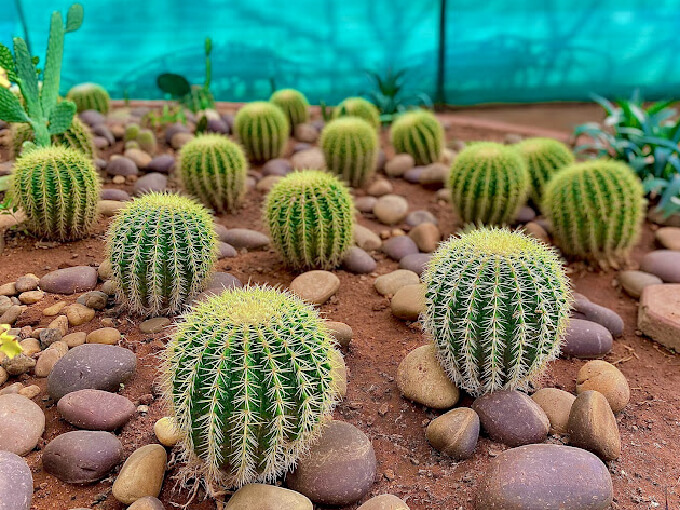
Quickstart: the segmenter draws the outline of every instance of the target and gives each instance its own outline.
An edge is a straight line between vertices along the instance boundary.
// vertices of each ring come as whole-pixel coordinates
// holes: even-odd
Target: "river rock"
[[[356,210],[362,213],[372,213],[374,207],[377,202],[377,198],[368,196],[358,197],[354,200],[354,206]]]
[[[77,266],[55,270],[43,276],[40,281],[40,289],[46,292],[56,294],[71,294],[93,290],[97,282],[97,270],[89,266]]]
[[[658,285],[663,284],[662,280],[653,274],[642,271],[634,270],[624,270],[619,273],[618,278],[623,288],[631,297],[638,298],[640,297],[645,287],[652,285]]]
[[[159,317],[145,320],[139,324],[139,329],[141,333],[146,334],[156,334],[161,332],[171,323],[170,319],[163,317]]]
[[[272,485],[253,483],[242,487],[233,494],[227,503],[225,510],[313,510],[313,504],[308,498],[296,491]]]
[[[182,437],[173,418],[166,416],[156,421],[153,428],[154,432],[160,443],[167,447],[172,448],[180,441]]]
[[[262,172],[263,176],[275,175],[278,176],[284,176],[293,171],[293,169],[290,163],[287,159],[281,158],[276,158],[266,162],[262,167]]]
[[[19,456],[27,455],[37,444],[45,429],[45,417],[43,411],[36,403],[21,395],[9,393],[0,395],[0,450],[5,450]]]
[[[360,506],[358,510],[409,510],[409,508],[405,502],[395,496],[386,494],[385,494],[372,498]]]
[[[475,509],[480,510],[500,509],[507,510],[602,510],[609,509],[613,499],[613,489],[611,477],[607,468],[596,456],[579,448],[550,444],[522,446],[507,450],[492,460],[478,488]]]
[[[347,348],[349,347],[353,336],[353,332],[352,327],[344,323],[335,321],[327,321],[325,324],[326,328],[328,329],[330,334],[337,342],[340,347]]]
[[[380,237],[369,229],[360,225],[355,225],[354,232],[354,243],[362,249],[368,251],[377,250],[381,248],[382,244]]]
[[[598,305],[592,302],[587,298],[581,294],[575,293],[574,298],[573,309],[583,314],[585,319],[599,324],[607,328],[614,337],[622,336],[624,327],[623,319],[611,309]]]
[[[106,166],[106,173],[111,176],[119,175],[124,176],[138,175],[139,171],[135,162],[130,158],[123,156],[115,156],[109,160]]]
[[[0,450],[0,510],[30,510],[33,491],[33,481],[31,471],[25,460],[18,456],[8,451],[4,451]]]
[[[432,223],[422,223],[411,229],[408,235],[414,241],[421,252],[430,253],[435,251],[440,241],[440,233],[438,227]]]
[[[150,444],[141,447],[134,451],[125,462],[112,488],[112,494],[120,503],[130,504],[141,498],[149,496],[158,497],[162,486],[166,468],[167,456],[165,448],[158,444]]]
[[[605,396],[597,391],[589,390],[579,394],[571,408],[568,426],[571,445],[591,451],[606,461],[618,458],[621,453],[621,438],[613,412]]]
[[[512,447],[545,441],[549,430],[550,422],[543,409],[526,394],[513,390],[500,390],[480,396],[473,402],[472,407],[478,414],[482,427],[489,435],[492,440]]]
[[[15,281],[15,285],[16,293],[19,294],[36,290],[38,288],[39,280],[35,274],[29,273],[24,276],[20,277]]]
[[[417,166],[404,173],[403,177],[406,182],[413,184],[419,184],[421,176],[425,170],[425,166]]]
[[[166,190],[168,179],[166,175],[158,172],[150,172],[138,179],[134,185],[133,192],[135,196],[140,196],[146,193],[153,192],[161,192]]]
[[[286,481],[288,487],[299,492],[318,504],[324,505],[341,506],[350,505],[363,497],[370,491],[376,475],[376,457],[369,438],[361,431],[349,423],[333,420],[325,427],[319,440],[311,446],[309,453],[300,459],[294,471],[287,476]]]
[[[130,196],[126,191],[114,188],[105,188],[100,191],[100,200],[120,201],[126,201],[130,200]]]
[[[233,229],[229,229],[222,240],[237,249],[242,248],[249,250],[255,250],[263,248],[270,244],[270,239],[265,235],[260,232],[254,230],[242,228],[235,228]]]
[[[562,354],[578,358],[595,358],[603,356],[611,350],[613,343],[613,339],[609,330],[603,326],[594,322],[585,320],[572,318],[569,323],[562,349]]]
[[[408,170],[412,169],[414,165],[414,161],[413,157],[407,154],[398,154],[385,163],[384,169],[386,174],[391,177],[402,177]]]
[[[65,354],[65,353],[56,348],[51,347],[41,352],[34,369],[36,377],[47,377],[55,365]]]
[[[18,298],[21,303],[27,305],[31,305],[36,303],[43,299],[45,293],[41,291],[27,291],[29,292],[24,292],[19,295]]]
[[[309,169],[314,170],[322,170],[326,168],[326,164],[324,155],[321,149],[317,147],[310,147],[312,148],[305,149],[295,153],[291,158],[291,164],[295,170],[305,170]]]
[[[659,250],[648,253],[644,255],[640,262],[640,270],[653,274],[662,280],[667,283],[680,283],[680,252],[668,250]]]
[[[664,285],[654,285],[646,287],[642,294],[638,311],[638,327],[642,333],[670,349],[680,351],[680,318],[677,313],[680,308],[680,284],[666,284]]]
[[[174,170],[175,164],[175,158],[172,156],[167,154],[154,157],[149,163],[146,169],[151,172],[157,172],[165,174],[169,174]]]
[[[95,310],[104,310],[108,303],[108,296],[106,293],[98,291],[91,291],[81,295],[77,300],[77,304],[81,305],[88,308]],[[68,318],[68,311],[67,316]]]
[[[135,405],[124,396],[106,391],[91,389],[84,389],[69,393],[60,399],[57,405],[58,412],[64,419],[74,426],[82,429],[102,431],[112,431],[121,428],[135,413]]]
[[[377,266],[377,262],[367,253],[362,249],[355,246],[351,246],[343,258],[342,263],[343,268],[355,274],[361,274],[373,272]]]
[[[571,393],[555,388],[543,388],[534,393],[531,398],[535,402],[542,408],[548,418],[550,425],[549,434],[568,434],[568,423],[571,407],[576,397]]]
[[[366,191],[369,196],[380,197],[389,194],[393,192],[393,185],[388,180],[382,179],[378,179],[369,185]]]
[[[101,344],[111,346],[117,345],[121,339],[121,334],[116,328],[110,327],[103,327],[105,328],[100,328],[93,331],[86,336],[86,344]]]
[[[399,223],[404,220],[408,212],[409,205],[406,199],[400,196],[394,195],[386,195],[379,198],[376,202],[373,208],[373,212],[380,222],[386,225],[394,225]]]
[[[66,307],[65,312],[70,326],[78,326],[87,323],[94,319],[95,315],[95,310],[80,304],[76,303]]]
[[[605,361],[599,360],[592,360],[583,365],[577,374],[576,383],[576,393],[579,394],[589,390],[594,390],[600,392],[607,399],[614,414],[619,413],[628,403],[630,399],[630,389],[627,380],[621,371],[615,366]]]
[[[405,398],[428,407],[439,409],[447,409],[452,407],[458,402],[460,395],[458,388],[452,383],[435,357],[435,349],[433,345],[424,345],[408,353],[404,359],[399,365],[397,372],[397,387]]]
[[[472,408],[462,407],[450,411],[445,414],[434,419],[427,427],[426,434],[427,439],[434,448],[441,451],[457,460],[463,460],[472,457],[478,440],[480,425],[479,417]]]
[[[399,260],[399,268],[406,269],[414,272],[419,276],[423,273],[432,256],[432,253],[418,253],[407,255]]]
[[[408,236],[396,236],[398,237],[393,237],[385,241],[382,246],[382,251],[394,260],[399,260],[408,255],[415,254],[419,252],[417,244]]]
[[[228,258],[232,258],[237,256],[237,252],[233,246],[227,243],[219,241],[218,244],[218,259]]]
[[[8,375],[12,376],[17,376],[25,374],[31,371],[36,365],[36,361],[22,353],[15,356],[11,359],[7,358],[2,361],[2,366]]]
[[[304,300],[317,305],[323,304],[338,291],[340,285],[340,281],[336,275],[331,272],[322,270],[314,270],[303,273],[293,280],[289,287],[290,291],[294,293]]]
[[[85,484],[95,482],[103,478],[121,461],[123,453],[123,447],[119,439],[114,435],[108,432],[81,431],[69,432],[59,435],[46,446],[43,452],[42,461],[44,470],[64,482],[74,484]]]
[[[428,211],[424,210],[418,210],[412,212],[408,214],[404,222],[411,227],[415,227],[424,223],[431,223],[437,226],[438,221],[434,215]]]
[[[416,285],[420,283],[420,278],[415,272],[403,269],[399,269],[378,277],[375,281],[375,286],[378,293],[384,296],[392,296],[401,288],[407,285]]]
[[[420,315],[425,310],[425,284],[405,285],[398,289],[392,298],[391,303],[391,310],[394,316],[401,320],[414,321],[418,320]]]
[[[165,510],[163,503],[157,498],[148,496],[136,500],[133,504],[129,506],[127,510]]]
[[[655,240],[666,249],[674,251],[680,251],[680,228],[676,227],[662,227],[657,230],[655,234]]]
[[[27,308],[27,306],[17,305],[13,305],[3,313],[0,317],[0,324],[6,324],[13,325],[23,313]]]

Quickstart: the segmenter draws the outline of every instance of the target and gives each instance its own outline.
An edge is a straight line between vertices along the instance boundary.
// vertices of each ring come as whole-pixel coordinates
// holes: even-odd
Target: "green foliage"
[[[65,34],[76,30],[80,27],[83,17],[83,7],[79,4],[74,4],[68,9],[66,25],[60,12],[52,12],[43,76],[42,89],[39,84],[37,64],[39,59],[31,57],[25,41],[19,37],[14,38],[14,56],[8,48],[0,44],[0,66],[6,71],[9,81],[17,84],[24,104],[16,95],[6,88],[0,87],[0,120],[15,123],[29,123],[34,132],[36,143],[40,146],[49,146],[50,136],[62,133],[68,129],[77,107],[70,101],[58,102],[58,96]]]
[[[549,180],[560,170],[574,162],[574,157],[572,152],[569,147],[558,141],[552,138],[535,137],[527,139],[515,145],[527,164],[531,182],[530,196],[536,204],[540,204],[542,199],[543,189]]]
[[[234,120],[234,131],[243,147],[249,160],[259,163],[281,157],[285,149],[289,135],[289,124],[285,113],[277,106],[268,102],[252,102],[242,107],[237,113]]]
[[[156,143],[156,138],[152,130],[146,129],[141,129],[138,133],[135,139],[141,149],[152,155],[155,153],[157,144]]]
[[[76,104],[79,113],[86,110],[95,110],[105,115],[108,113],[110,106],[110,100],[108,92],[104,88],[97,84],[93,83],[82,83],[70,89],[66,98]]]
[[[281,108],[288,118],[291,130],[298,124],[309,121],[309,104],[306,97],[299,91],[292,89],[284,89],[273,92],[269,101]]]
[[[107,255],[112,267],[113,279],[117,295],[124,307],[135,313],[152,315],[173,314],[179,312],[184,304],[203,290],[214,269],[217,258],[217,238],[212,217],[204,207],[188,198],[166,193],[151,192],[135,200],[117,214],[109,228],[107,236]]]
[[[454,161],[448,179],[447,186],[451,191],[452,203],[463,223],[470,224],[502,225],[512,223],[519,209],[525,202],[530,187],[530,176],[525,162],[517,151],[512,147],[490,142],[483,142],[467,145]]]
[[[186,126],[187,122],[187,118],[182,107],[178,106],[171,107],[167,104],[163,104],[160,114],[156,110],[152,110],[143,118],[144,124],[156,129],[169,124],[180,123]]]
[[[334,117],[334,109],[326,104],[324,101],[321,101],[320,104],[322,119],[325,123],[327,123],[331,121]]]
[[[436,162],[440,159],[445,142],[443,129],[438,120],[430,111],[420,109],[407,112],[397,118],[391,128],[391,141],[397,153],[406,153],[412,156],[416,165],[426,165]]]
[[[88,235],[96,225],[98,217],[97,210],[100,186],[98,175],[91,158],[79,150],[59,145],[54,146],[40,147],[25,152],[16,161],[14,169],[12,192],[13,197],[26,214],[28,231],[41,238],[59,240],[75,240]]]
[[[268,226],[273,244],[286,263],[294,268],[318,268],[329,269],[337,266],[345,253],[352,245],[354,224],[353,201],[348,189],[335,176],[319,171],[304,171],[291,173],[275,184],[267,196],[264,206],[264,221]]]
[[[221,213],[226,211],[233,212],[241,205],[246,192],[247,162],[241,147],[224,136],[216,134],[204,134],[198,136],[181,148],[179,155],[179,166],[182,183],[189,193],[197,197],[206,205],[213,208]]]
[[[96,152],[91,131],[76,115],[72,120],[70,127],[62,133],[50,136],[52,145],[61,145],[73,148],[82,152],[89,158],[94,159]],[[12,142],[12,150],[15,156],[20,156],[24,142],[35,142],[34,133],[28,124],[17,124],[13,126],[12,133],[13,137]]]
[[[378,138],[375,129],[366,121],[358,117],[342,117],[328,123],[323,130],[321,138],[321,145],[329,171],[337,175],[344,181],[355,187],[360,187],[365,185],[376,170],[378,154]]]
[[[625,163],[608,160],[596,160],[572,165],[558,173],[549,183],[545,190],[542,209],[553,225],[553,233],[556,243],[566,255],[597,261],[604,265],[617,266],[620,261],[625,261],[639,236],[644,204],[642,187],[640,181]]]
[[[383,124],[389,124],[399,115],[414,107],[424,107],[432,109],[433,105],[429,96],[424,93],[411,93],[407,92],[405,78],[408,72],[406,68],[393,71],[390,67],[384,75],[374,71],[366,71],[367,74],[373,85],[373,89],[365,94],[369,99],[380,110],[380,119]]]
[[[183,317],[165,351],[164,370],[166,396],[183,438],[183,445],[189,465],[203,475],[209,485],[237,487],[254,482],[270,483],[286,472],[317,437],[339,398],[333,376],[338,354],[333,347],[327,330],[317,311],[294,295],[266,286],[249,286],[225,291],[202,302]]]
[[[422,277],[426,287],[423,323],[425,331],[434,341],[439,362],[458,387],[476,397],[500,389],[522,389],[543,371],[547,363],[557,357],[569,318],[571,298],[568,279],[554,249],[522,233],[494,227],[467,231],[439,246]]]
[[[378,108],[362,97],[350,97],[345,99],[333,109],[333,117],[337,119],[338,118],[348,116],[361,118],[365,120],[377,130],[380,128],[380,113]]]
[[[130,123],[125,126],[124,139],[125,142],[136,140],[140,130],[140,126],[136,123]]]

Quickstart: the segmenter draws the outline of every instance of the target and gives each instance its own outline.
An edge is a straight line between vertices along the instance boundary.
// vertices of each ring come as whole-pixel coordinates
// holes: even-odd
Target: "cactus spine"
[[[89,158],[93,159],[96,155],[96,151],[90,129],[77,117],[73,117],[71,125],[64,133],[51,135],[51,141],[53,145],[63,145],[81,151]],[[35,136],[29,124],[14,124],[12,131],[13,136],[12,143],[12,149],[15,156],[20,155],[24,143],[28,141],[35,142]]]
[[[91,159],[79,151],[62,146],[32,148],[16,160],[13,178],[12,194],[18,204],[26,213],[28,229],[38,237],[57,240],[73,240],[81,238],[90,233],[98,219],[97,207],[100,187],[99,178]]]
[[[344,117],[332,121],[323,129],[321,140],[321,146],[323,150],[327,166],[329,171],[336,174],[344,181],[357,188],[365,185],[376,169],[378,154],[378,138],[375,129],[366,121],[357,117]]]
[[[108,113],[110,105],[110,98],[108,93],[104,88],[97,84],[93,83],[83,83],[71,88],[67,94],[67,99],[76,104],[78,113],[87,110],[96,110],[105,115]]]
[[[171,314],[180,311],[182,305],[203,289],[214,268],[217,257],[217,240],[212,217],[204,207],[188,198],[166,193],[153,192],[135,200],[117,214],[110,226],[107,236],[107,256],[112,266],[113,280],[118,297],[125,307],[136,313],[145,314]]]
[[[183,438],[183,445],[190,469],[195,466],[211,486],[238,487],[251,482],[271,482],[290,468],[316,437],[338,398],[333,376],[335,352],[328,333],[317,311],[294,295],[265,286],[251,286],[225,291],[204,301],[183,317],[166,349],[164,367],[166,395]]]
[[[273,93],[269,101],[281,108],[288,118],[291,130],[298,124],[309,121],[309,105],[306,97],[300,92],[294,89],[283,89]]]
[[[542,209],[553,224],[555,242],[566,255],[597,261],[604,265],[617,266],[619,262],[626,260],[631,249],[639,237],[641,223],[643,216],[643,190],[640,181],[625,163],[606,160],[597,160],[572,165],[561,171],[549,182],[545,190]]]
[[[425,331],[433,338],[439,361],[450,377],[458,386],[474,396],[500,389],[524,388],[558,355],[570,312],[571,296],[568,279],[555,251],[523,233],[492,227],[468,231],[440,245],[424,273],[426,307],[423,315]]]
[[[334,268],[339,264],[344,254],[352,245],[354,225],[353,202],[348,190],[335,176],[319,171],[306,171],[291,173],[278,182],[268,194],[264,207],[264,220],[268,226],[273,244],[286,263],[295,268]]]
[[[285,113],[277,106],[268,102],[253,102],[242,107],[238,112],[234,120],[234,130],[249,160],[260,163],[282,156],[289,136],[289,125]]]
[[[524,161],[514,148],[491,142],[481,142],[466,147],[453,162],[448,181],[454,207],[464,223],[499,225],[512,223],[519,209],[525,202],[529,187],[529,174]]]
[[[365,120],[377,130],[380,128],[380,113],[377,107],[362,97],[350,97],[343,100],[333,111],[334,118],[338,118],[348,116],[361,118]]]
[[[574,157],[572,151],[564,144],[552,138],[536,137],[527,139],[515,145],[527,164],[531,183],[530,196],[534,203],[540,206],[543,194],[543,190],[548,181],[559,171],[570,164],[574,163]]]
[[[391,128],[391,141],[397,153],[406,153],[412,156],[416,165],[427,165],[439,161],[444,147],[444,131],[434,114],[426,110],[418,109],[403,114],[396,119]]]
[[[216,134],[205,134],[198,136],[182,147],[179,156],[179,164],[182,183],[189,193],[197,197],[206,205],[213,208],[219,212],[233,212],[241,205],[246,191],[247,162],[242,148],[224,136]]]

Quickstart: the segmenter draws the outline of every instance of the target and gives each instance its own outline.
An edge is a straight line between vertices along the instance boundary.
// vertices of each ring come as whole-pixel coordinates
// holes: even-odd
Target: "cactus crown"
[[[188,198],[172,194],[151,192],[133,201],[118,213],[111,224],[107,236],[107,256],[112,266],[113,280],[118,297],[126,308],[141,314],[177,313],[185,303],[204,288],[208,277],[212,274],[217,258],[217,238],[212,217],[204,207]]]
[[[317,311],[294,295],[266,286],[249,286],[225,291],[202,302],[183,317],[165,351],[164,371],[166,395],[184,439],[184,448],[190,464],[198,468],[208,482],[227,487],[236,487],[253,482],[270,482],[290,468],[317,436],[323,423],[334,407],[338,397],[333,379],[334,361],[330,337]]]
[[[42,88],[40,88],[37,69],[37,60],[31,57],[26,42],[20,37],[14,37],[14,56],[6,46],[0,45],[0,65],[6,72],[10,81],[17,84],[24,104],[8,89],[0,87],[0,120],[15,123],[29,123],[34,132],[37,146],[49,146],[51,135],[62,133],[68,129],[76,110],[76,105],[69,101],[58,102],[58,96],[65,34],[75,31],[81,26],[83,18],[83,7],[79,4],[74,4],[69,8],[65,25],[61,13],[56,11],[52,13],[43,77]]]
[[[444,131],[437,118],[429,110],[417,109],[405,113],[397,118],[391,128],[391,141],[397,153],[406,153],[412,156],[416,165],[426,165],[436,162],[440,159],[444,145]]]
[[[72,240],[84,237],[94,228],[98,218],[97,208],[100,186],[99,177],[91,160],[80,151],[62,146],[35,147],[16,160],[13,177],[12,194],[18,204],[26,212],[28,229],[38,237],[59,240]]]
[[[345,99],[333,110],[334,118],[336,118],[348,116],[361,118],[368,122],[374,129],[378,130],[380,127],[380,113],[377,107],[362,97],[350,97]]]
[[[288,118],[291,129],[298,124],[309,121],[309,104],[306,97],[300,92],[294,89],[284,89],[274,92],[269,101],[281,108]]]
[[[75,115],[72,120],[71,126],[64,133],[51,135],[51,141],[53,145],[63,145],[81,151],[89,158],[94,159],[96,152],[92,135],[89,128]],[[12,130],[13,137],[12,142],[12,150],[15,156],[21,155],[23,144],[28,141],[32,142],[36,139],[32,130],[28,124],[15,124]]]
[[[78,113],[87,110],[96,110],[105,115],[109,112],[110,100],[108,92],[102,87],[95,83],[88,82],[77,85],[69,90],[66,98],[76,104]]]
[[[555,251],[524,233],[493,227],[468,231],[442,244],[434,254],[423,276],[426,287],[426,306],[423,315],[424,329],[433,339],[440,363],[457,385],[474,396],[500,389],[525,388],[558,354],[569,316],[571,297],[568,279]]]
[[[295,268],[333,268],[339,264],[344,254],[352,246],[354,225],[353,202],[348,190],[335,176],[319,171],[292,172],[274,185],[264,203],[264,220],[268,226],[273,244],[286,263]]]
[[[322,133],[321,142],[328,170],[338,175],[344,181],[355,187],[360,187],[365,185],[376,169],[378,154],[378,138],[375,129],[367,122],[361,118],[355,117],[343,117],[332,121],[326,125]]]
[[[525,202],[529,186],[529,175],[525,163],[516,150],[511,147],[491,142],[481,142],[467,146],[453,162],[448,181],[448,186],[451,191],[452,202],[463,222],[467,224],[508,224],[513,221],[518,210]]]
[[[243,147],[249,160],[256,162],[265,162],[282,156],[288,140],[290,128],[287,117],[279,107],[271,103],[261,101],[247,104],[238,111],[234,120],[234,131]]]
[[[572,151],[564,144],[552,138],[542,137],[534,137],[522,141],[514,146],[526,161],[530,177],[531,186],[530,191],[530,195],[535,204],[540,205],[544,188],[548,181],[560,170],[574,162],[574,157]]]
[[[179,164],[182,183],[189,193],[197,197],[206,205],[220,212],[236,210],[241,204],[246,192],[247,162],[242,148],[224,136],[216,134],[204,134],[198,136],[182,147],[179,156]]]
[[[644,204],[642,185],[631,168],[622,162],[607,160],[596,160],[572,165],[557,173],[545,188],[542,209],[553,225],[556,243],[565,254],[579,258],[596,261],[605,266],[618,266],[619,262],[625,261],[639,236]]]

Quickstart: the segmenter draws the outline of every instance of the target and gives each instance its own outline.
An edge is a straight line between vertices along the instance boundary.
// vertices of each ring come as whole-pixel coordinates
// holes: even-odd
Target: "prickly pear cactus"
[[[67,99],[76,104],[79,113],[85,110],[96,110],[105,115],[108,113],[110,105],[110,98],[108,93],[104,88],[97,84],[93,83],[84,83],[74,86],[67,94]]]
[[[366,121],[357,117],[343,117],[332,121],[326,125],[322,133],[321,145],[329,171],[337,175],[344,181],[355,187],[360,187],[365,185],[376,170],[378,154],[378,138],[375,129]]]
[[[71,125],[64,133],[51,135],[51,141],[53,145],[61,145],[81,151],[89,158],[94,159],[96,152],[91,131],[78,117],[73,117]],[[35,136],[29,124],[22,124],[18,123],[13,125],[12,130],[12,152],[15,157],[21,154],[23,144],[28,141],[35,142]]]
[[[474,396],[501,389],[523,388],[543,371],[547,363],[557,357],[569,318],[571,298],[569,281],[557,255],[553,249],[523,233],[494,227],[467,231],[441,245],[434,254],[423,276],[426,287],[426,303],[423,319],[425,332],[433,339],[439,361],[450,377],[458,386]]]
[[[439,161],[444,147],[444,131],[438,119],[428,110],[419,109],[410,111],[399,116],[391,126],[391,141],[397,153],[406,153],[412,156],[416,165],[427,165]]]
[[[380,113],[377,107],[362,97],[350,97],[343,100],[338,106],[333,109],[334,118],[347,117],[345,116],[358,117],[364,119],[373,127],[377,130],[380,128]]]
[[[274,92],[269,101],[281,108],[288,118],[291,130],[298,124],[309,121],[309,104],[306,97],[300,92],[294,89],[284,89]]]
[[[530,197],[534,203],[540,206],[543,194],[543,190],[548,181],[559,171],[574,162],[574,155],[568,146],[552,138],[542,137],[534,137],[522,141],[514,146],[522,156],[527,164],[531,182]]]
[[[269,102],[253,102],[242,107],[237,113],[234,120],[234,130],[249,160],[259,163],[281,157],[289,137],[289,125],[287,117],[279,107]]]

